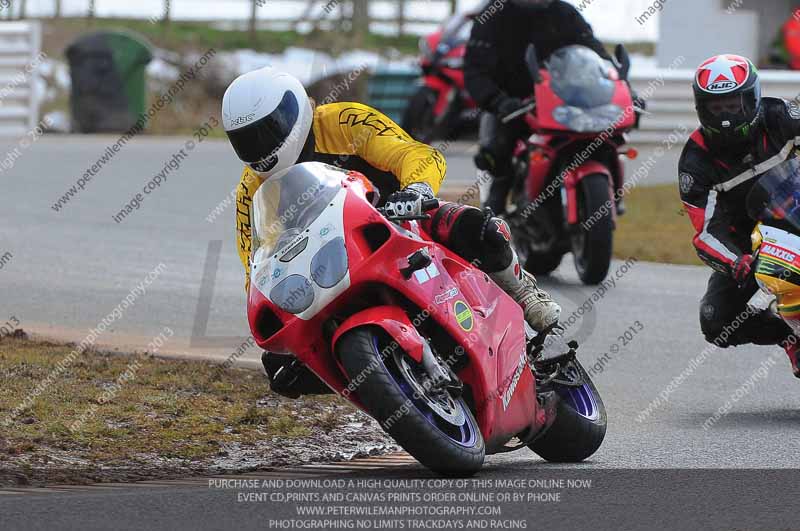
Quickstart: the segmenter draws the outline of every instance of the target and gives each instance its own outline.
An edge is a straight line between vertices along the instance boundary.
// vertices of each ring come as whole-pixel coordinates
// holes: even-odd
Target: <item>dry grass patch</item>
[[[614,241],[616,257],[622,259],[635,256],[638,260],[676,264],[702,265],[692,244],[694,229],[683,208],[676,185],[663,185],[651,187],[635,188],[625,197],[627,213],[620,218]]]
[[[132,356],[87,352],[74,358],[30,406],[21,411],[15,410],[57,367],[72,351],[70,346],[5,338],[0,341],[0,463],[0,482],[26,483],[45,476],[48,481],[119,480],[119,474],[108,477],[98,471],[104,467],[120,470],[124,480],[168,473],[211,470],[220,466],[235,470],[330,459],[359,453],[358,447],[385,446],[388,440],[372,422],[344,401],[330,396],[288,400],[270,393],[262,373],[236,368],[222,369],[209,363],[160,359],[142,355]],[[337,447],[337,439],[343,439],[344,449]]]

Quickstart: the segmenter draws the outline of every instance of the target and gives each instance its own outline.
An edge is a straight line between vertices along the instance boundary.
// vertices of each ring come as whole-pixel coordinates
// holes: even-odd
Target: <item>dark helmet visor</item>
[[[735,128],[742,125],[751,123],[758,113],[760,100],[760,92],[757,86],[743,91],[729,95],[723,95],[706,97],[699,100],[697,106],[698,115],[702,124],[716,129],[727,128]]]
[[[277,164],[277,152],[289,136],[298,119],[299,113],[299,103],[295,95],[291,91],[287,91],[276,109],[266,116],[246,126],[226,132],[229,139],[236,153],[241,160],[249,164],[254,170],[263,172],[268,171]],[[297,141],[304,142],[305,138]]]

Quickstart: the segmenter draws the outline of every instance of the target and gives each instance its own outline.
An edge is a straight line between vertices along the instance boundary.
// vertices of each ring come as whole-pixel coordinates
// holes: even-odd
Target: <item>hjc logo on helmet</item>
[[[705,91],[710,93],[719,94],[730,92],[736,89],[746,82],[750,73],[750,65],[748,60],[742,57],[735,55],[719,55],[708,60],[699,67],[697,74],[697,82],[700,88]]]

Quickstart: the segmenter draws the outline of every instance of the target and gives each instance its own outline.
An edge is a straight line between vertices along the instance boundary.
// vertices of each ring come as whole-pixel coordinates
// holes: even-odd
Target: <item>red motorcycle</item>
[[[427,142],[440,138],[455,138],[460,130],[477,124],[478,110],[476,104],[466,91],[463,71],[464,59],[475,13],[467,13],[454,16],[438,31],[420,40],[420,65],[422,72],[421,84],[410,98],[402,120],[402,127],[417,140]]]
[[[558,267],[566,253],[572,251],[576,268],[582,281],[587,284],[598,284],[607,276],[612,256],[614,231],[623,193],[624,173],[621,157],[635,158],[637,154],[633,149],[625,150],[626,133],[636,126],[640,110],[634,105],[630,88],[626,80],[630,65],[629,56],[621,45],[616,48],[616,65],[603,59],[594,51],[584,46],[572,45],[558,50],[549,57],[543,69],[539,68],[535,49],[529,48],[526,55],[527,63],[535,82],[535,101],[504,118],[508,121],[523,116],[532,133],[528,139],[519,141],[513,154],[514,182],[508,220],[513,229],[516,247],[527,270],[534,274],[548,274]]]
[[[485,455],[528,447],[547,460],[576,462],[591,456],[602,443],[606,429],[606,412],[596,388],[574,354],[578,344],[565,342],[559,335],[539,336],[525,324],[520,307],[480,270],[435,242],[420,227],[419,220],[427,216],[387,218],[376,206],[378,195],[365,176],[319,163],[301,163],[267,180],[254,196],[252,271],[247,310],[251,331],[259,346],[271,352],[293,354],[325,384],[379,421],[385,431],[427,468],[446,475],[470,475],[481,469]],[[438,200],[426,202],[426,211],[438,207]]]

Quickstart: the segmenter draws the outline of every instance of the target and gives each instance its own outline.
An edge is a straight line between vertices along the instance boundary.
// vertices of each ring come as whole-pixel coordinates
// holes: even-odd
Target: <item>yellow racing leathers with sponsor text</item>
[[[388,117],[376,110],[360,103],[345,102],[322,105],[315,108],[312,131],[314,144],[314,152],[309,159],[297,162],[320,161],[365,174],[380,192],[382,198],[413,183],[426,182],[436,195],[445,176],[447,163],[441,153],[432,147],[416,141]],[[236,232],[238,254],[245,269],[245,289],[249,291],[250,267],[250,256],[252,244],[252,206],[254,194],[264,181],[258,174],[246,166],[237,189],[236,209]]]

